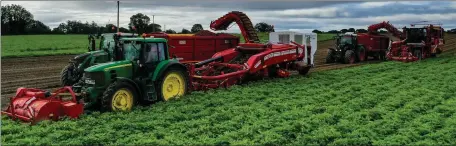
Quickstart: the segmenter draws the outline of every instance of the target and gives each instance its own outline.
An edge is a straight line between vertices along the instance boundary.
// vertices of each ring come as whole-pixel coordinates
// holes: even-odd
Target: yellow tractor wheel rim
[[[127,89],[123,88],[121,89],[119,89],[113,96],[112,103],[112,107],[113,111],[127,111],[131,110],[131,109],[133,105],[133,95],[131,91]]]
[[[172,72],[165,77],[162,87],[162,92],[164,100],[166,101],[173,97],[177,97],[181,96],[185,94],[185,83],[184,79],[182,75],[174,72]]]

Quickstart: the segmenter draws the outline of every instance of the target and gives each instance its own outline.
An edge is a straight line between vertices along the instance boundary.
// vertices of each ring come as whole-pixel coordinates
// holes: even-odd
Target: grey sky
[[[298,1],[282,1],[238,0],[211,1],[209,0],[192,0],[188,1],[178,0],[151,0],[149,1],[121,1],[120,18],[120,26],[126,27],[129,21],[129,17],[137,13],[142,13],[148,15],[152,20],[152,15],[155,15],[155,22],[169,29],[180,31],[184,28],[190,29],[193,24],[198,23],[202,24],[204,29],[208,29],[209,23],[230,11],[241,11],[247,14],[254,23],[263,22],[275,25],[276,30],[286,30],[305,31],[309,32],[314,29],[326,31],[331,30],[339,30],[345,28],[367,28],[368,25],[385,21],[389,21],[397,27],[402,27],[411,23],[419,21],[435,21],[443,23],[445,29],[456,28],[456,2],[452,1],[434,1],[364,2],[360,1],[350,2],[330,1],[320,2]],[[116,24],[116,1],[111,1],[3,1],[1,5],[14,4],[18,4],[23,6],[33,14],[35,19],[41,21],[52,28],[67,20],[95,21],[98,25],[104,25],[108,23]],[[234,32],[239,31],[238,26],[233,26],[228,32]]]

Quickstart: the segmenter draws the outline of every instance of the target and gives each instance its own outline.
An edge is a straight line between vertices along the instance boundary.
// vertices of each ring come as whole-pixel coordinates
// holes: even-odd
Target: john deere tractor
[[[88,36],[89,41],[88,52],[76,56],[70,60],[68,65],[63,68],[61,72],[61,84],[64,86],[70,86],[76,83],[81,79],[84,69],[93,65],[100,63],[104,63],[113,60],[114,55],[114,47],[118,39],[123,38],[128,38],[137,37],[137,34],[126,33],[122,33],[118,34],[114,33],[105,33],[107,34],[102,34],[99,45],[99,49],[95,49],[95,40],[94,36],[90,35]]]
[[[187,68],[176,59],[170,59],[168,49],[167,40],[162,38],[121,38],[118,44],[118,56],[114,58],[114,61],[99,64],[85,68],[82,79],[77,84],[73,85],[73,90],[79,94],[78,99],[84,101],[86,108],[93,107],[101,107],[101,111],[130,111],[137,103],[149,103],[157,101],[166,101],[172,98],[181,96],[187,93],[188,84],[188,77]]]
[[[347,33],[347,34],[338,35],[333,38],[336,40],[335,44],[335,48],[329,48],[328,53],[326,59],[326,63],[330,63],[339,62],[350,64],[361,61],[364,61],[366,57],[366,51],[364,46],[360,44],[358,44],[358,42],[356,34],[351,34]]]

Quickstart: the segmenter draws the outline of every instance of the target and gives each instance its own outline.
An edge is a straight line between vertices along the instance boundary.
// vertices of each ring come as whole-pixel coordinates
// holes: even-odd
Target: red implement
[[[83,104],[76,101],[76,95],[71,88],[72,87],[67,86],[59,89],[51,93],[44,90],[29,88],[18,88],[15,96],[11,98],[10,103],[6,111],[0,112],[7,115],[14,120],[19,119],[25,122],[29,122],[33,124],[40,121],[45,120],[53,120],[55,121],[64,116],[67,116],[71,118],[78,118],[83,112]],[[65,96],[71,96],[71,100],[64,100],[62,97]]]

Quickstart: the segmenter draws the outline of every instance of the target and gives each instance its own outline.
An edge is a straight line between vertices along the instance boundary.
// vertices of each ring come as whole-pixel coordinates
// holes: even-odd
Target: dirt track
[[[32,57],[24,58],[13,58],[1,59],[1,97],[2,107],[7,104],[8,98],[12,96],[18,87],[24,87],[46,89],[51,89],[59,86],[59,74],[62,69],[74,55],[61,55],[57,56]],[[330,47],[334,44],[333,40],[318,42],[318,49],[316,53],[315,64],[316,64],[315,68],[311,70],[312,72],[342,68],[362,65],[368,63],[372,63],[372,61],[360,64],[325,64],[325,57],[327,52],[326,48]],[[445,35],[446,45],[445,43],[444,53],[456,53],[456,35]]]

